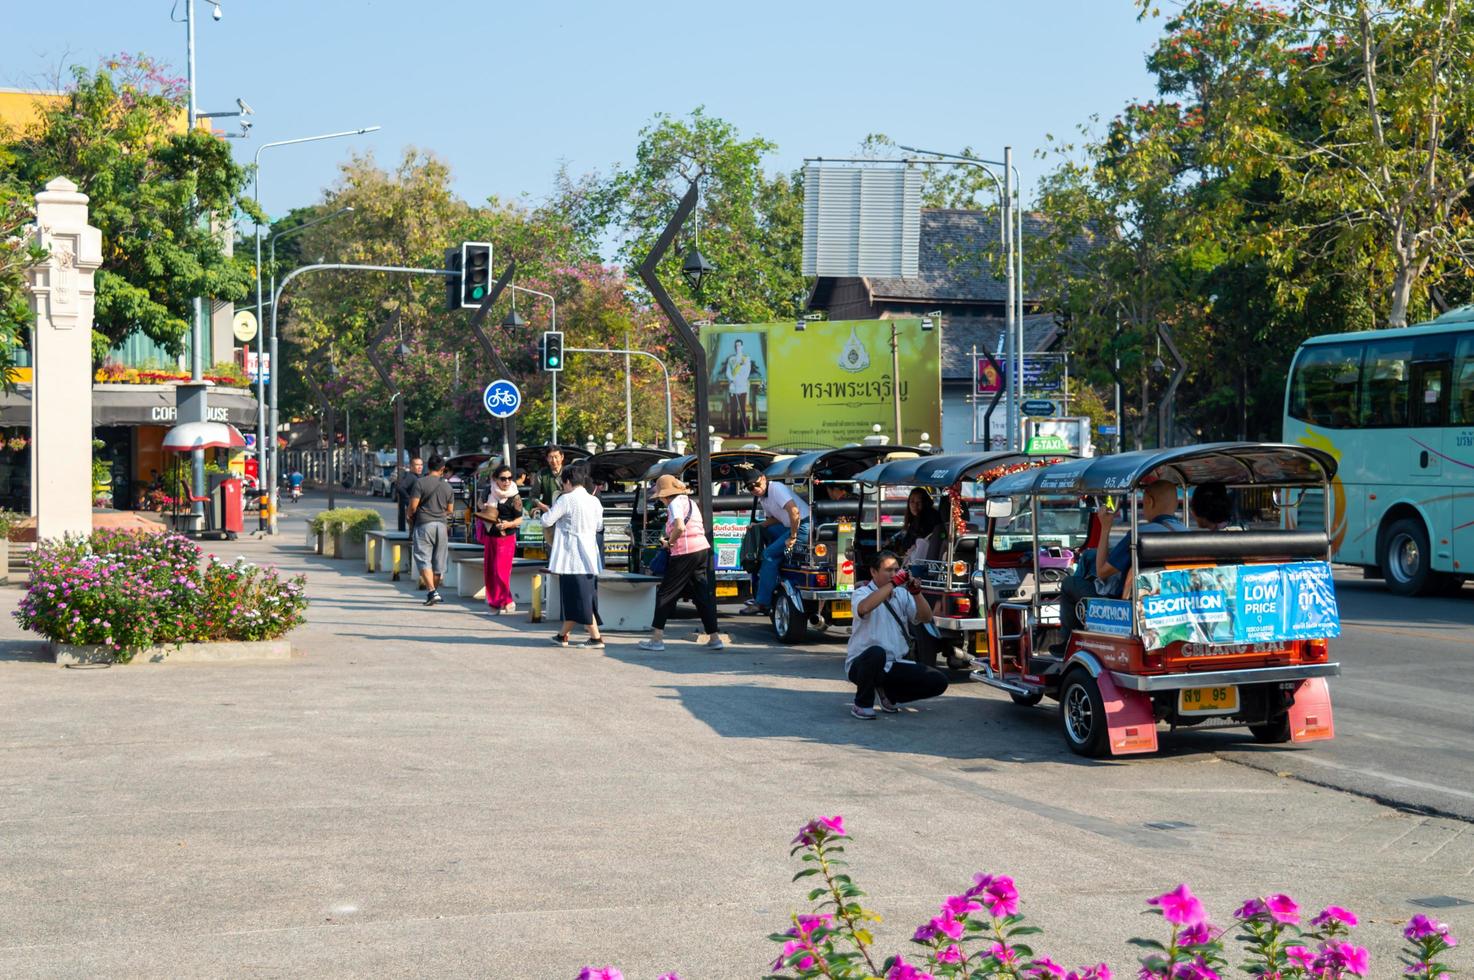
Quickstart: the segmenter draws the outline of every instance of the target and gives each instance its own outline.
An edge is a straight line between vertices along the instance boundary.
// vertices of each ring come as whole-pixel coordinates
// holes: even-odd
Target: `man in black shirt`
[[[437,453],[429,458],[429,474],[420,478],[410,491],[408,514],[412,527],[412,550],[421,588],[429,590],[424,604],[433,605],[443,601],[439,589],[448,561],[448,535],[447,522],[454,505],[454,491],[443,478],[445,459]]]
[[[411,459],[408,470],[401,470],[396,479],[394,486],[394,496],[398,505],[398,531],[407,531],[407,515],[409,495],[415,483],[423,474],[423,460],[417,456]]]

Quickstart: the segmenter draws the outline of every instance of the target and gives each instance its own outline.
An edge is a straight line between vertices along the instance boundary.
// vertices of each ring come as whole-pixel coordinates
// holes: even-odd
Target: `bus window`
[[[1404,338],[1367,343],[1362,372],[1361,413],[1362,424],[1366,427],[1405,427],[1409,425],[1409,395],[1410,365],[1412,358],[1412,342]]]
[[[1459,337],[1455,354],[1452,376],[1452,389],[1450,401],[1450,423],[1457,425],[1474,425],[1474,333],[1465,333]]]
[[[1415,426],[1442,426],[1446,424],[1448,403],[1448,393],[1451,365],[1448,360],[1414,362],[1412,369],[1412,390],[1415,401],[1414,408]]]
[[[1350,343],[1320,344],[1303,348],[1295,367],[1291,398],[1290,415],[1302,421],[1330,428],[1346,428],[1357,424],[1358,380],[1364,343]]]

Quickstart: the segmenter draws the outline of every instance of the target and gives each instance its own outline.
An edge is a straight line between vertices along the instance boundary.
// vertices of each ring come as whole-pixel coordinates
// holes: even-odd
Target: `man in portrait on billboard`
[[[752,373],[754,368],[753,360],[744,351],[743,340],[733,341],[733,352],[726,361],[724,372],[728,385],[727,407],[728,411],[727,426],[729,437],[745,437],[748,433],[748,405]]]

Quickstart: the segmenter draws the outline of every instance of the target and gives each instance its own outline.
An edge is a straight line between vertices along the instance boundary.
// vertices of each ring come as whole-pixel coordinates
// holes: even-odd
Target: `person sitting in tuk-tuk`
[[[1097,597],[1122,598],[1125,575],[1131,564],[1132,535],[1128,532],[1113,546],[1109,545],[1110,533],[1119,513],[1103,507],[1097,514],[1100,527],[1092,570],[1090,551],[1083,555],[1074,573],[1063,582],[1060,608],[1061,642],[1052,649],[1055,654],[1063,654],[1067,649],[1070,637],[1082,622],[1078,607],[1083,599]],[[1147,485],[1144,490],[1139,527],[1141,533],[1175,532],[1189,530],[1177,516],[1177,488],[1175,484],[1160,480]]]
[[[929,558],[929,539],[942,524],[942,519],[930,494],[922,487],[914,487],[909,494],[902,528],[886,542],[887,547],[903,557],[905,564],[911,565]]]
[[[841,483],[828,483],[823,487],[828,500],[833,501],[854,500],[855,496],[851,490]]]
[[[761,473],[747,480],[747,490],[758,497],[766,518],[764,522],[764,550],[758,577],[756,595],[739,611],[739,615],[767,615],[777,586],[779,567],[784,556],[793,551],[801,539],[807,541],[810,512],[809,505],[785,485],[770,481]]]
[[[1195,523],[1200,530],[1229,530],[1236,529],[1233,525],[1233,505],[1226,486],[1220,482],[1210,482],[1199,485],[1192,490],[1190,509]]]

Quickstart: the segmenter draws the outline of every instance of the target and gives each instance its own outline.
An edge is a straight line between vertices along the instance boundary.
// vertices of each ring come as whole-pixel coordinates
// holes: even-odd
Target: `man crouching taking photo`
[[[940,670],[923,666],[909,660],[911,626],[931,622],[933,611],[916,582],[900,569],[900,558],[891,551],[880,551],[871,562],[871,581],[855,589],[851,598],[854,620],[845,663],[847,677],[858,687],[851,714],[862,721],[876,719],[875,702],[878,696],[881,712],[896,713],[900,704],[938,696],[947,689],[948,679]]]

